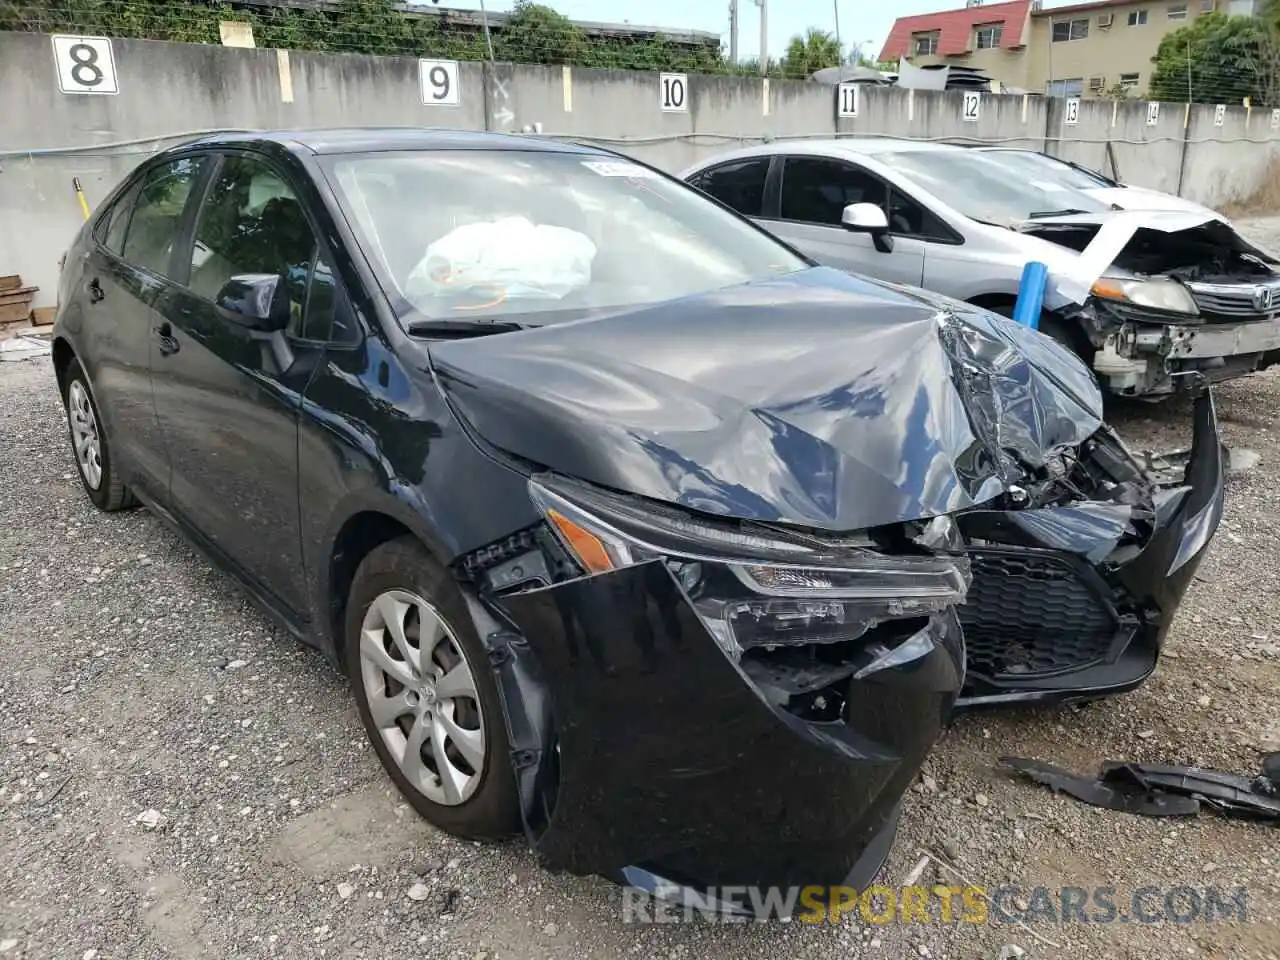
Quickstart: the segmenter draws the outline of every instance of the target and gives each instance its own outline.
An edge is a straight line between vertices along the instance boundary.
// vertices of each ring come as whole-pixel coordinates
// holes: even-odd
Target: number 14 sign
[[[56,35],[51,37],[59,86],[63,94],[117,94],[119,90],[112,50],[111,41],[104,37]]]

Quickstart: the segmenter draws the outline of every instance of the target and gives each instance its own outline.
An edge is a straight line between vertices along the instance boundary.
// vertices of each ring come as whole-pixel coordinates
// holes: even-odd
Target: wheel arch
[[[368,554],[383,544],[407,535],[420,542],[427,551],[445,566],[449,561],[440,548],[411,519],[398,515],[399,511],[380,505],[362,507],[349,515],[341,524],[332,538],[326,557],[323,598],[327,601],[322,608],[325,626],[331,637],[335,657],[341,664],[345,645],[345,622],[347,602],[357,569]]]
[[[78,359],[74,349],[66,338],[60,336],[55,338],[51,346],[51,351],[55,374],[60,394],[65,393],[66,385],[66,374],[72,362]]]

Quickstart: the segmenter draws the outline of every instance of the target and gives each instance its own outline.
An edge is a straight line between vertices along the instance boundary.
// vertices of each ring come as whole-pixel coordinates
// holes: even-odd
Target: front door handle
[[[97,303],[103,300],[105,295],[98,278],[95,277],[88,282],[87,286],[87,290],[89,297],[91,303]]]
[[[162,356],[169,356],[179,351],[180,345],[178,340],[173,336],[171,324],[166,321],[153,329],[159,343],[159,350]]]

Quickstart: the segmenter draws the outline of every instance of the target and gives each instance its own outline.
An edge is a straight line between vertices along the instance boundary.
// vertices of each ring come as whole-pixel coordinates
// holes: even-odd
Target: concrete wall
[[[423,105],[416,60],[117,40],[112,45],[120,93],[102,96],[61,93],[49,36],[0,32],[0,274],[17,272],[42,288],[37,304],[53,303],[59,257],[82,220],[71,182],[79,176],[91,205],[96,205],[131,168],[178,136],[215,128],[251,129],[381,124],[540,132],[596,140],[673,172],[724,149],[765,138],[881,134],[935,139],[968,138],[1043,149],[1109,172],[1112,155],[1122,179],[1216,205],[1247,198],[1267,179],[1280,147],[1280,131],[1271,127],[1271,111],[1230,108],[1218,127],[1213,108],[1163,104],[1157,125],[1147,126],[1146,103],[1081,102],[1077,124],[1065,125],[1065,102],[1030,96],[984,96],[976,123],[961,118],[962,94],[863,88],[857,118],[836,118],[836,89],[807,82],[709,76],[689,76],[685,111],[661,110],[659,76],[654,73],[460,63],[457,106]]]

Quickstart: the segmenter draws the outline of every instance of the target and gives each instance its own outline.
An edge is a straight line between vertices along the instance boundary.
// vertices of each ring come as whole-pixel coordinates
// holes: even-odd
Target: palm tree
[[[840,47],[833,35],[821,29],[810,27],[803,36],[797,34],[789,42],[783,62],[785,75],[792,77],[807,77],[818,69],[840,65],[842,59]]]

